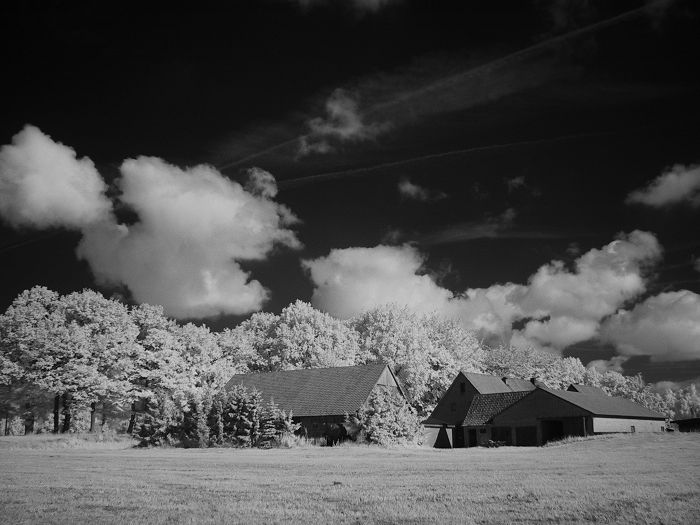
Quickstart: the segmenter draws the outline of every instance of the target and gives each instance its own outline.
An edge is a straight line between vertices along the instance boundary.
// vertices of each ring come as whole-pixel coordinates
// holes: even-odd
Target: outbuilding
[[[261,393],[265,402],[273,401],[283,410],[293,413],[293,420],[301,424],[301,429],[308,437],[325,437],[334,441],[345,437],[347,431],[343,425],[346,414],[353,414],[362,407],[375,389],[387,389],[405,399],[405,393],[390,367],[382,362],[355,366],[278,371],[263,373],[253,373],[233,376],[225,387],[230,389],[237,385],[256,390]]]

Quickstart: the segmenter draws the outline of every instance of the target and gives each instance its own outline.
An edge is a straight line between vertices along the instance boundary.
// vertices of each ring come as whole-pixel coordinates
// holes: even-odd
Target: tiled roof
[[[529,391],[509,391],[500,393],[476,395],[472,401],[466,416],[462,424],[465,426],[471,426],[484,425],[493,417],[518,401],[530,393]]]
[[[606,392],[603,390],[601,388],[587,385],[576,384],[572,384],[566,389],[569,391],[577,392],[585,394],[596,395],[600,395],[607,396]]]
[[[605,395],[556,390],[540,387],[543,390],[575,405],[597,416],[620,417],[630,417],[648,419],[665,419],[664,415],[646,408],[630,400]]]
[[[236,385],[241,385],[249,389],[253,388],[261,392],[266,403],[271,399],[282,409],[293,412],[294,416],[313,416],[342,415],[357,411],[365,402],[387,366],[383,362],[358,366],[295,370],[239,375],[233,376],[225,388],[229,389]]]
[[[462,372],[468,380],[480,394],[488,394],[508,392],[512,391],[510,387],[505,384],[501,378],[494,376],[474,373]]]

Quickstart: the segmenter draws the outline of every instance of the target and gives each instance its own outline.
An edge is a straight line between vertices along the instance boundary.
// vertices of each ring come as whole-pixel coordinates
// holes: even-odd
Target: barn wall
[[[535,425],[537,419],[546,418],[551,419],[562,418],[582,417],[590,414],[588,412],[565,401],[543,390],[536,390],[493,418],[493,424],[496,426],[530,426]]]
[[[461,423],[466,416],[469,407],[473,398],[478,392],[471,384],[464,375],[460,372],[442,397],[431,415],[432,418],[452,424]],[[464,392],[460,391],[464,383]]]
[[[632,432],[632,426],[635,432],[663,432],[665,427],[665,422],[661,420],[628,419],[615,418],[593,417],[593,433],[623,432]]]

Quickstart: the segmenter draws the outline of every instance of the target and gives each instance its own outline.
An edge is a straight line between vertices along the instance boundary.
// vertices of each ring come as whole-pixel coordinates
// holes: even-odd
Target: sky
[[[124,4],[111,11],[75,2],[29,2],[3,8],[4,105],[0,127],[0,308],[5,309],[23,289],[40,284],[64,293],[89,287],[131,303],[160,303],[171,316],[221,329],[234,326],[257,311],[277,312],[298,298],[342,319],[389,302],[420,312],[437,312],[476,332],[484,344],[526,346],[575,357],[592,366],[681,384],[700,380],[700,96],[700,8],[690,0],[637,1],[565,0],[427,2],[415,0],[241,0],[225,7],[155,8]]]

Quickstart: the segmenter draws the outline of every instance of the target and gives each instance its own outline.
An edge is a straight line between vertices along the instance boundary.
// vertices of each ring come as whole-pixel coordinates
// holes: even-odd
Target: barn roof
[[[606,392],[603,390],[601,388],[587,385],[576,384],[572,384],[566,389],[569,391],[582,393],[586,394],[607,396]]]
[[[529,391],[511,391],[491,394],[481,394],[474,397],[462,425],[467,426],[476,426],[485,424],[493,417],[518,401],[530,393]]]
[[[532,381],[524,379],[507,377],[502,380],[514,391],[530,391],[535,389],[536,385]]]
[[[648,419],[665,419],[666,416],[657,412],[650,410],[632,401],[622,398],[605,395],[556,390],[543,387],[538,388],[577,406],[597,416],[620,417],[626,417]]]
[[[480,394],[489,394],[511,392],[511,388],[500,378],[495,376],[480,374],[476,373],[462,372],[468,380]]]
[[[233,376],[226,386],[227,390],[239,385],[260,391],[266,403],[271,399],[284,411],[293,411],[294,416],[313,416],[342,415],[355,412],[364,404],[372,390],[379,380],[387,365],[382,362],[358,366],[308,369],[246,374]]]

